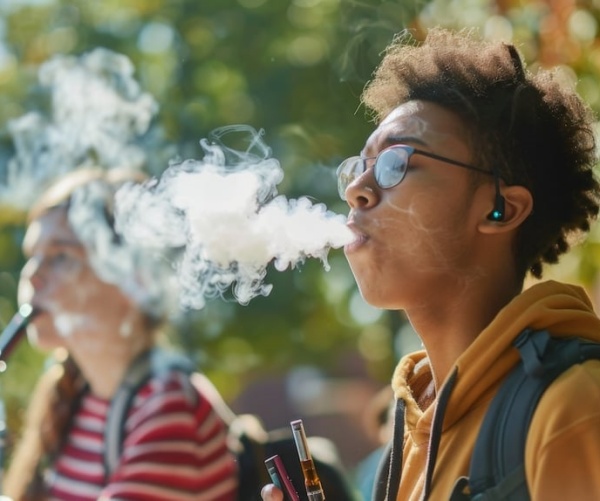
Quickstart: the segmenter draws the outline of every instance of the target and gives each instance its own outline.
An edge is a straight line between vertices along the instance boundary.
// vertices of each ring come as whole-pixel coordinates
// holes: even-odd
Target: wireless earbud
[[[487,218],[492,221],[498,222],[503,220],[504,216],[504,199],[501,195],[496,202],[494,208],[490,213]]]
[[[495,185],[496,189],[494,205],[493,210],[487,216],[489,220],[497,222],[502,221],[504,217],[505,213],[505,200],[500,191],[499,180],[497,176],[495,176]]]

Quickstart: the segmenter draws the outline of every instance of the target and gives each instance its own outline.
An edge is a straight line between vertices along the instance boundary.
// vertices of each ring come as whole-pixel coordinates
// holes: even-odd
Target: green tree
[[[80,54],[101,46],[127,55],[135,65],[138,82],[161,104],[148,148],[159,154],[149,170],[157,176],[175,151],[181,158],[199,158],[202,153],[197,142],[217,126],[242,123],[265,130],[265,139],[286,173],[279,190],[290,198],[306,195],[337,212],[346,213],[346,205],[337,199],[334,172],[340,159],[358,151],[372,127],[359,104],[359,94],[379,59],[380,53],[398,29],[407,26],[417,13],[417,6],[404,6],[402,2],[361,2],[330,0],[298,0],[283,2],[272,0],[145,0],[88,2],[84,0],[8,0],[0,5],[0,177],[13,151],[8,124],[28,111],[48,108],[48,100],[37,81],[37,68],[55,54]],[[365,362],[374,379],[387,382],[395,360],[392,339],[400,321],[375,312],[361,320],[350,305],[358,301],[355,285],[340,250],[333,250],[329,256],[331,271],[325,273],[322,263],[312,259],[293,270],[278,272],[270,268],[265,281],[274,285],[270,296],[257,298],[245,307],[227,297],[211,301],[202,311],[186,313],[170,334],[172,339],[197,357],[198,362],[228,399],[233,398],[253,379],[288,371],[293,364],[312,364],[324,368],[335,367],[344,351],[367,345]],[[23,260],[20,250],[26,214],[3,204],[0,223],[0,324],[5,326],[16,309],[16,283]],[[22,343],[9,362],[11,367],[3,376],[3,390],[10,413],[9,428],[17,429],[30,389],[43,364],[43,356]],[[157,152],[156,143],[165,149]]]
[[[418,39],[432,25],[479,28],[485,36],[514,40],[532,65],[559,65],[597,111],[600,107],[598,81],[600,65],[597,6],[564,1],[458,0],[413,1],[391,0],[127,0],[5,0],[0,3],[0,182],[13,151],[7,123],[28,111],[47,107],[47,101],[37,82],[37,67],[55,54],[80,54],[100,46],[127,55],[134,63],[141,86],[155,97],[161,107],[147,146],[157,153],[149,170],[158,175],[174,151],[182,158],[198,158],[202,154],[198,141],[218,126],[241,123],[265,130],[265,139],[286,173],[279,190],[291,198],[307,195],[342,214],[347,207],[336,197],[334,171],[341,158],[357,153],[373,127],[359,103],[360,93],[394,34],[410,28]],[[202,311],[187,313],[173,329],[172,339],[193,354],[227,398],[235,398],[253,379],[285,372],[294,364],[310,363],[326,369],[335,367],[345,350],[359,350],[373,379],[388,381],[396,356],[393,340],[402,324],[401,317],[372,311],[358,300],[356,287],[340,250],[333,250],[329,256],[331,271],[325,272],[321,263],[312,259],[293,270],[278,272],[270,268],[266,280],[274,286],[270,296],[257,298],[243,307],[228,297],[211,301]],[[20,251],[25,213],[3,205],[0,211],[0,327],[7,323],[16,309],[16,283],[23,260]],[[30,389],[43,363],[43,356],[24,345],[17,350],[0,382],[9,408],[11,429],[17,429]],[[568,272],[588,284],[593,284],[600,259],[597,229],[587,245],[581,248]]]

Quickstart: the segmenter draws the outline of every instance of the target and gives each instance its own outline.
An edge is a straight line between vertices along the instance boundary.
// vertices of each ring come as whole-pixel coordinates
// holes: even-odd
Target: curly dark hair
[[[376,121],[380,121],[399,105],[410,100],[424,100],[438,104],[457,114],[468,127],[476,161],[497,174],[507,185],[524,185],[533,195],[534,211],[521,226],[514,251],[518,275],[523,277],[528,270],[536,277],[541,278],[543,263],[553,263],[572,246],[572,237],[587,232],[599,209],[600,188],[593,170],[597,160],[592,111],[574,91],[560,84],[555,71],[541,69],[534,75],[528,72],[515,46],[500,42],[490,42],[479,40],[471,29],[454,32],[440,28],[431,29],[422,43],[417,43],[406,33],[400,34],[388,48],[380,65],[363,92],[362,101],[373,114]]]

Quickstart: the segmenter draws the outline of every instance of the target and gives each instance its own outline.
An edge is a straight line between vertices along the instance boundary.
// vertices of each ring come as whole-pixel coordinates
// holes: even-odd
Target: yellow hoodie
[[[458,477],[468,475],[470,458],[480,425],[490,402],[507,374],[519,359],[518,351],[510,344],[525,328],[546,329],[553,335],[563,337],[576,336],[600,342],[600,322],[585,292],[579,287],[551,281],[536,285],[525,291],[505,307],[456,362],[454,381],[445,380],[444,386],[452,385],[446,405],[441,407],[441,435],[435,464],[430,466],[429,501],[447,501]],[[553,383],[540,400],[532,421],[526,445],[526,475],[532,501],[600,500],[600,361],[592,360],[568,370]],[[423,410],[416,403],[432,378],[425,352],[416,352],[403,358],[396,368],[392,382],[396,398],[405,400],[406,409],[402,476],[396,501],[416,501],[422,499],[426,482],[427,458],[436,403]]]

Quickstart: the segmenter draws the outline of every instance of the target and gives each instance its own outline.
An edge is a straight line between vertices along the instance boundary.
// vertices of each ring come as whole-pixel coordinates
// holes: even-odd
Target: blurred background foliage
[[[200,158],[199,140],[217,126],[242,123],[266,130],[264,139],[284,168],[285,176],[279,191],[291,198],[307,195],[338,213],[346,213],[345,205],[337,199],[334,174],[340,159],[358,152],[374,125],[359,104],[360,93],[394,34],[409,27],[420,38],[429,26],[476,27],[487,38],[498,38],[516,43],[532,67],[557,65],[596,111],[600,111],[600,42],[598,31],[600,0],[433,0],[101,0],[0,0],[0,176],[13,151],[6,124],[28,111],[44,106],[37,82],[37,67],[55,54],[79,54],[101,46],[127,55],[135,65],[138,82],[161,104],[152,139],[165,150],[148,169],[157,175],[173,152],[183,158]],[[274,284],[271,294],[242,306],[227,298],[211,301],[202,311],[186,313],[172,329],[170,339],[194,356],[229,401],[234,401],[253,381],[284,374],[296,366],[310,366],[332,375],[346,372],[350,358],[375,385],[385,385],[402,350],[405,326],[401,316],[374,310],[362,302],[340,249],[329,252],[329,271],[313,259],[291,271],[269,272],[265,282]],[[16,310],[16,284],[23,259],[20,251],[25,214],[5,207],[0,215],[0,327],[4,327]],[[16,351],[0,383],[9,414],[9,427],[17,429],[30,391],[44,363],[44,356],[23,343]],[[570,256],[562,268],[550,271],[592,287],[600,259],[600,233],[595,228],[589,241]]]

